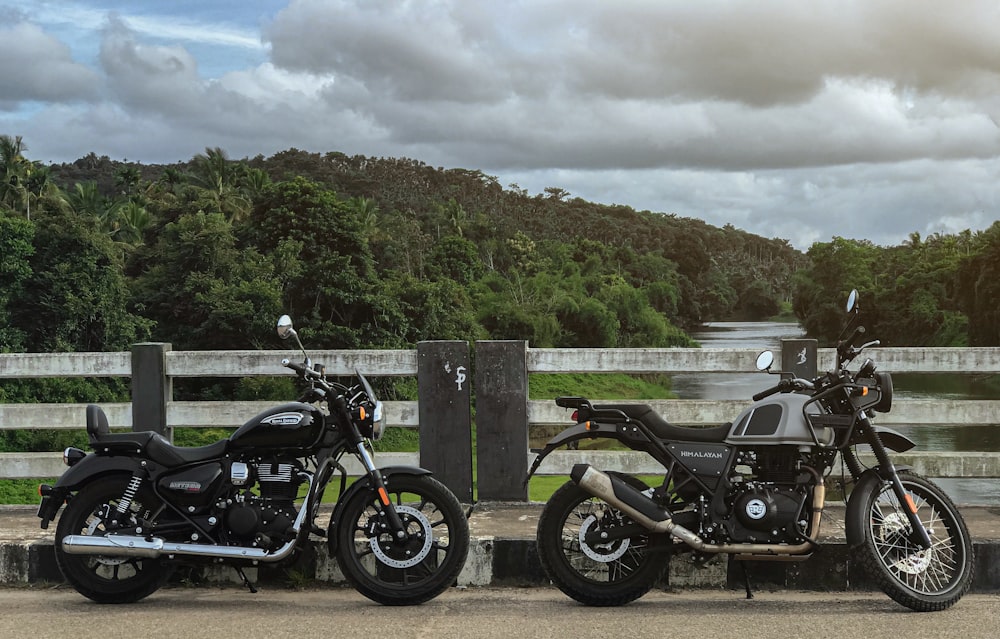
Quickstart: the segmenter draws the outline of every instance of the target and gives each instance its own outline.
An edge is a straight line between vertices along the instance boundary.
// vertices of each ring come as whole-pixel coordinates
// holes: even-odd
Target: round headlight
[[[372,432],[371,439],[376,440],[380,440],[384,432],[383,405],[381,401],[376,401],[372,417]]]

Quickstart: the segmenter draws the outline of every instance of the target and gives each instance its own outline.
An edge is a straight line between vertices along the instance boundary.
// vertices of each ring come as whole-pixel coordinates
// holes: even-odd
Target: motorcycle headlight
[[[367,439],[376,440],[380,440],[384,432],[383,409],[382,401],[376,401],[374,406],[362,406],[355,410],[355,418],[360,434]]]
[[[382,401],[377,401],[373,410],[372,434],[371,439],[376,440],[380,440],[384,432],[384,421],[383,417],[384,413]]]

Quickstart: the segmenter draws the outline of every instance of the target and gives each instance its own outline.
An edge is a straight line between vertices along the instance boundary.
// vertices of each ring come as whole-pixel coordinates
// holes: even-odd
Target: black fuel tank
[[[273,407],[255,416],[240,427],[230,438],[231,446],[237,448],[306,449],[317,444],[323,432],[324,416],[317,407],[304,403],[292,402]]]

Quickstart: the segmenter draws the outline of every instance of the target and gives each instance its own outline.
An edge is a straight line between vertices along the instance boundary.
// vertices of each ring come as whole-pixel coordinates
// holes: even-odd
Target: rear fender
[[[350,500],[358,493],[372,490],[371,479],[367,474],[356,481],[341,495],[336,504],[328,526],[327,535],[327,540],[330,556],[334,556],[337,550],[337,536],[334,529],[341,523],[343,509]],[[379,470],[384,480],[400,475],[419,476],[433,475],[431,471],[422,468],[411,466],[388,466]]]
[[[132,474],[141,469],[140,460],[136,458],[115,456],[100,456],[90,453],[65,471],[59,478],[54,486],[43,488],[42,497],[37,514],[41,521],[41,528],[46,529],[50,521],[54,519],[69,496],[94,478],[118,472]]]
[[[586,421],[575,425],[562,431],[549,440],[543,449],[539,452],[522,484],[526,486],[528,482],[546,457],[555,450],[577,441],[585,439],[606,438],[614,439],[618,441],[625,441],[626,439],[621,429],[621,424],[611,424],[592,421]]]

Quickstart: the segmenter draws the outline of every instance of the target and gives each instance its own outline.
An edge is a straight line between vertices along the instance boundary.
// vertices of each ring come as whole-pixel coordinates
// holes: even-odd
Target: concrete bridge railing
[[[571,424],[570,413],[550,400],[532,400],[528,394],[529,375],[582,372],[621,373],[684,373],[753,372],[757,349],[532,349],[523,341],[476,341],[474,367],[467,342],[423,342],[411,350],[316,351],[312,360],[325,363],[329,375],[350,376],[356,367],[369,377],[400,376],[417,378],[419,401],[387,402],[386,419],[390,426],[420,429],[420,453],[376,453],[379,464],[404,463],[428,467],[464,500],[473,499],[473,464],[477,472],[476,491],[480,500],[517,501],[528,499],[522,481],[534,456],[529,450],[529,431],[536,426]],[[102,404],[113,427],[169,433],[177,427],[236,427],[274,402],[190,402],[173,400],[173,379],[189,377],[283,376],[293,374],[279,364],[283,357],[296,358],[292,351],[174,351],[166,344],[137,344],[130,353],[0,354],[0,379],[54,377],[130,377],[133,402]],[[886,348],[872,352],[881,370],[918,373],[1000,373],[1000,348]],[[886,426],[1000,424],[1000,400],[896,400],[891,414],[880,415],[877,422]],[[897,458],[925,475],[936,477],[1000,477],[1000,453],[914,453]],[[84,425],[84,404],[0,404],[0,429],[81,429]],[[751,400],[680,400],[645,401],[675,424],[714,425],[732,420]],[[646,474],[660,470],[645,455],[630,452],[558,451],[542,466],[541,473],[563,475],[579,460]],[[0,453],[0,478],[57,476],[63,469],[59,451],[40,453]],[[813,340],[786,340],[782,349],[783,370],[793,370],[804,353],[810,370],[833,368],[833,349],[817,349]],[[472,405],[475,409],[475,452],[473,448]],[[774,381],[761,375],[761,389]],[[812,376],[808,370],[795,374]]]

